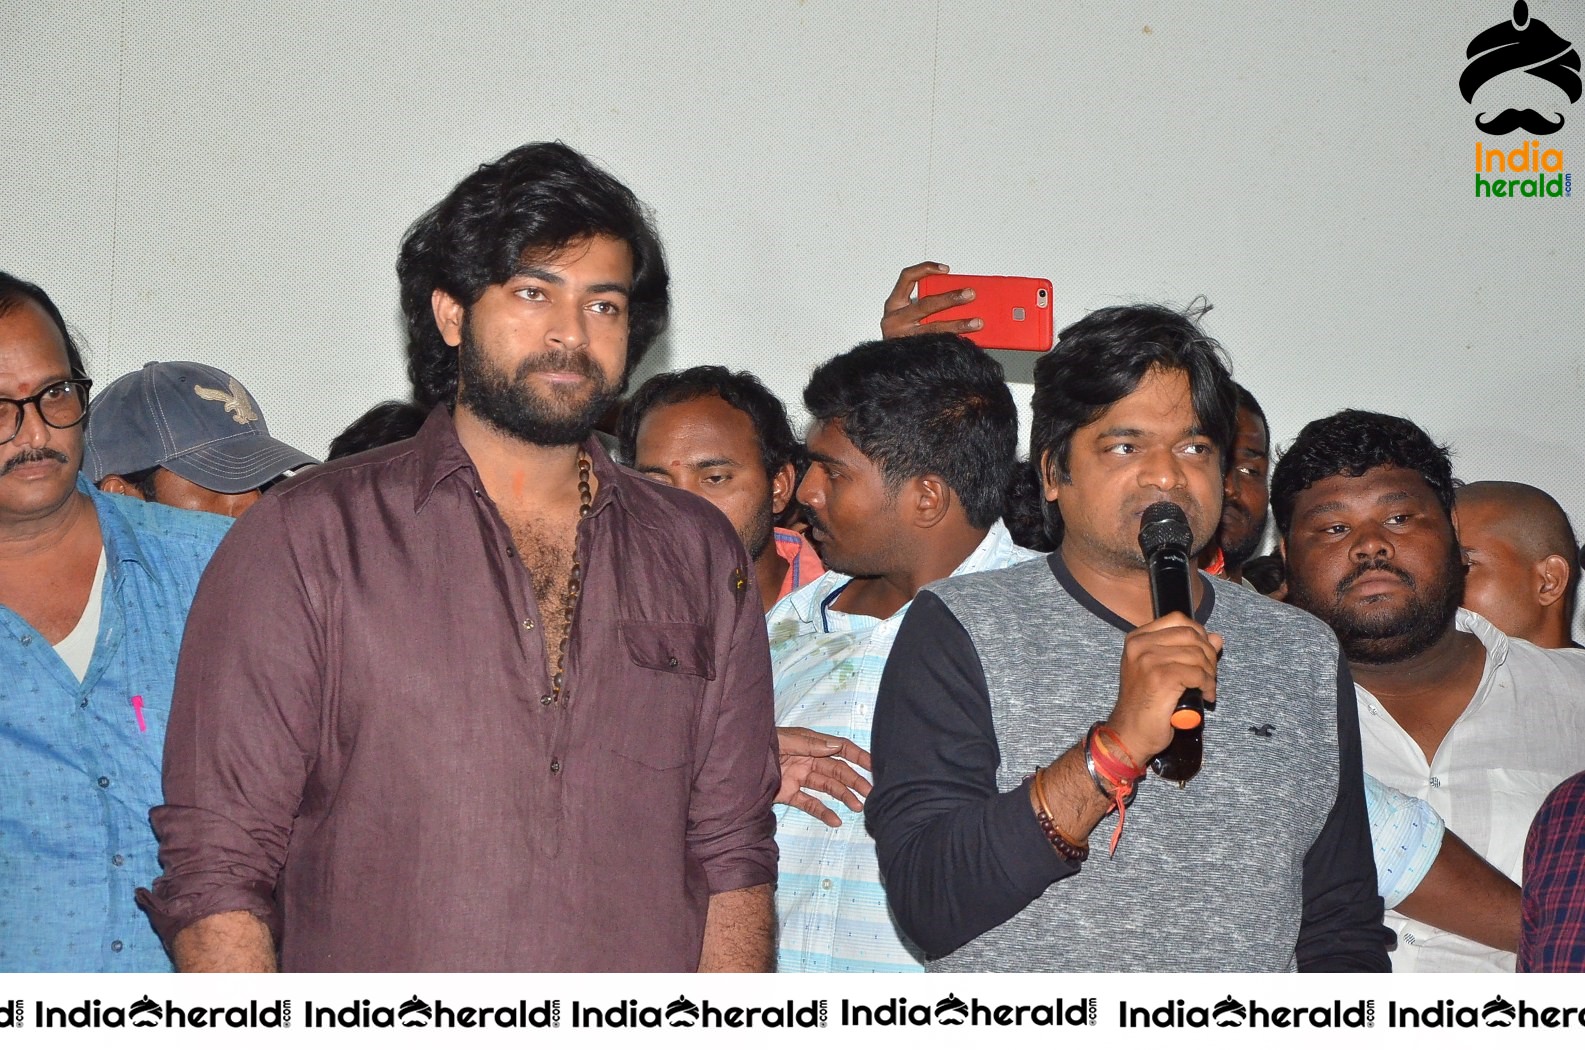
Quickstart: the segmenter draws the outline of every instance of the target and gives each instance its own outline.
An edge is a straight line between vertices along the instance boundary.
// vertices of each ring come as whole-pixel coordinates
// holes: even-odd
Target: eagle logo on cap
[[[237,379],[231,377],[228,392],[197,385],[193,388],[196,395],[205,400],[223,402],[224,411],[231,413],[237,424],[242,425],[259,420],[248,394]]]

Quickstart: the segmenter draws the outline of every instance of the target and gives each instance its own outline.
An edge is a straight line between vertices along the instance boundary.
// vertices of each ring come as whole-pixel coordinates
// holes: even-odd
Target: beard
[[[624,382],[608,378],[588,354],[580,350],[549,350],[520,361],[512,375],[507,374],[473,338],[470,319],[464,321],[459,356],[459,380],[458,403],[495,429],[529,443],[544,446],[561,446],[581,443],[588,438],[597,423],[618,400]],[[594,382],[593,390],[580,400],[575,394],[564,397],[545,397],[531,387],[529,377],[536,371],[560,371],[584,375]]]
[[[1378,560],[1357,565],[1336,586],[1330,596],[1322,596],[1305,587],[1302,580],[1289,576],[1287,601],[1325,621],[1335,632],[1345,656],[1352,664],[1387,665],[1410,659],[1426,651],[1450,629],[1463,597],[1465,569],[1457,544],[1450,544],[1447,561],[1431,579],[1419,580],[1387,561]],[[1389,609],[1376,612],[1372,605],[1345,607],[1345,591],[1366,572],[1387,571],[1401,578],[1411,589],[1409,603],[1395,613]]]
[[[811,529],[805,539],[813,545],[825,569],[858,579],[873,579],[892,573],[909,564],[910,555],[901,546],[902,539],[893,528],[891,535],[878,535],[873,527],[867,531],[851,524],[851,516],[843,534],[833,534],[826,520],[806,505],[802,505],[804,517]],[[884,508],[889,513],[897,504],[892,497]],[[844,546],[845,542],[857,545],[853,547]]]
[[[1138,540],[1139,514],[1154,503],[1171,501],[1184,512],[1191,534],[1190,548],[1187,552],[1192,562],[1216,540],[1220,524],[1220,505],[1211,511],[1186,491],[1171,499],[1161,496],[1123,508],[1125,525],[1116,535],[1086,539],[1077,535],[1077,531],[1064,529],[1060,534],[1065,540],[1071,535],[1077,543],[1098,552],[1117,569],[1133,572],[1148,571],[1148,564]]]
[[[767,499],[739,535],[751,562],[757,560],[769,546],[774,538],[771,505]]]

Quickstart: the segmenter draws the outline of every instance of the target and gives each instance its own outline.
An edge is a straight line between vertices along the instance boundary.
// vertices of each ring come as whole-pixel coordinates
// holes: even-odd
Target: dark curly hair
[[[1419,426],[1404,418],[1350,408],[1306,425],[1292,444],[1282,454],[1271,480],[1271,505],[1278,532],[1288,536],[1297,495],[1316,482],[1335,476],[1358,477],[1377,467],[1393,467],[1419,472],[1449,515],[1453,504],[1454,488],[1449,446],[1436,444]]]
[[[427,417],[428,411],[414,402],[389,400],[375,405],[351,423],[330,442],[327,462],[388,445],[415,435]]]
[[[1038,465],[1029,461],[1019,461],[1007,489],[1003,518],[1004,523],[1015,544],[1026,549],[1045,553],[1059,549],[1061,536],[1061,518],[1047,510]],[[1051,530],[1053,523],[1058,531],[1054,537]]]
[[[654,408],[682,403],[713,395],[748,416],[754,428],[766,473],[771,476],[790,462],[801,470],[802,448],[794,436],[783,404],[757,377],[746,371],[734,373],[721,366],[705,365],[674,372],[657,374],[646,381],[625,404],[616,428],[620,456],[628,465],[635,461],[637,434],[644,417]]]
[[[1047,454],[1058,474],[1066,480],[1074,432],[1098,419],[1111,405],[1133,393],[1150,369],[1162,369],[1187,374],[1193,411],[1203,434],[1216,444],[1224,473],[1229,469],[1237,426],[1237,393],[1219,344],[1204,333],[1197,322],[1211,308],[1201,299],[1183,311],[1152,303],[1100,308],[1062,330],[1054,347],[1035,363],[1030,456],[1037,465]],[[1053,537],[1061,535],[1060,511],[1055,503],[1046,503],[1047,527]]]
[[[1210,307],[1199,303],[1182,312],[1162,305],[1140,304],[1099,309],[1060,331],[1054,348],[1035,362],[1030,453],[1036,463],[1048,452],[1057,470],[1066,476],[1073,433],[1098,419],[1113,404],[1133,393],[1148,371],[1158,369],[1187,373],[1194,412],[1204,433],[1216,443],[1225,471],[1236,431],[1237,394],[1220,345],[1201,330],[1197,322]]]
[[[894,491],[909,479],[931,473],[942,477],[961,501],[970,526],[986,529],[1002,516],[1009,483],[1016,465],[1017,410],[1001,365],[970,341],[956,335],[924,334],[862,344],[819,365],[804,391],[804,402],[813,419],[822,424],[839,423],[849,441],[879,468]]]
[[[476,303],[488,286],[505,282],[527,263],[551,257],[569,244],[600,234],[626,242],[633,253],[634,276],[629,298],[628,375],[667,325],[669,314],[669,276],[660,242],[645,207],[626,186],[576,151],[559,142],[526,144],[475,170],[406,231],[396,264],[408,337],[408,373],[417,402],[425,406],[454,403],[458,384],[457,350],[443,341],[432,314],[432,293],[438,288],[467,306]]]
[[[40,307],[55,325],[61,334],[66,351],[71,375],[78,378],[88,378],[77,340],[67,325],[58,308],[41,287],[0,270],[0,316],[4,315],[25,301],[31,301]]]

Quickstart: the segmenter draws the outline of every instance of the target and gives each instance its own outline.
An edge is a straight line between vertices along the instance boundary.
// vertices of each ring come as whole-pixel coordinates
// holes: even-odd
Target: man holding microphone
[[[874,727],[875,788],[866,808],[891,906],[900,925],[940,971],[1060,970],[1385,971],[1388,965],[1362,788],[1358,723],[1351,681],[1330,630],[1305,614],[1196,572],[1189,581],[1193,613],[1157,616],[1138,534],[1146,508],[1167,501],[1187,519],[1191,557],[1211,541],[1220,518],[1224,473],[1235,430],[1237,399],[1220,351],[1190,316],[1158,306],[1101,309],[1066,329],[1036,368],[1031,454],[1039,460],[1048,510],[1061,515],[1064,541],[1048,559],[933,584],[920,593],[900,629],[881,685]],[[1172,713],[1189,689],[1199,689],[1209,709],[1203,728],[1204,767],[1180,788],[1145,773],[1174,737]]]

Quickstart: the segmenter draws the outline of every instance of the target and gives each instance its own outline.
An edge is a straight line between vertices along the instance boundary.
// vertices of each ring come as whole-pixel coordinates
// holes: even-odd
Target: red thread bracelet
[[[1093,724],[1085,739],[1084,749],[1087,762],[1111,788],[1109,795],[1112,801],[1110,809],[1117,809],[1119,819],[1110,841],[1109,853],[1114,854],[1122,833],[1126,817],[1126,805],[1146,771],[1143,767],[1139,767],[1115,730],[1100,722]],[[1116,749],[1128,762],[1122,761],[1109,751],[1105,740],[1109,736]]]
[[[1101,745],[1102,753],[1106,755],[1108,764],[1113,766],[1120,774],[1116,779],[1138,780],[1146,775],[1146,768],[1138,762],[1128,750],[1115,730],[1103,722],[1093,724],[1090,732]],[[1118,761],[1111,753],[1111,749],[1107,746],[1108,740],[1126,763]]]

